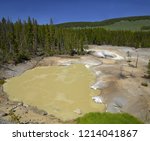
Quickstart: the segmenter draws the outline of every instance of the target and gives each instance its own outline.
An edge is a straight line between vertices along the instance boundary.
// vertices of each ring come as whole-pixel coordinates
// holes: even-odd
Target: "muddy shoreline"
[[[105,50],[114,52],[120,55],[120,56],[124,58],[120,60],[116,60],[106,56],[106,58],[102,58],[94,54],[89,55],[72,57],[62,56],[51,57],[41,58],[34,58],[24,63],[16,65],[6,65],[0,69],[0,77],[7,79],[21,74],[27,70],[31,69],[37,66],[41,66],[64,65],[68,65],[76,63],[81,63],[90,69],[95,75],[96,73],[97,79],[95,85],[93,85],[93,88],[97,88],[101,90],[100,94],[102,101],[106,104],[107,108],[106,112],[126,112],[135,116],[140,119],[146,123],[150,123],[150,87],[145,87],[141,86],[141,82],[147,82],[150,86],[149,80],[145,80],[145,79],[141,77],[145,74],[146,70],[146,64],[150,57],[147,50],[139,49],[139,59],[138,68],[130,67],[127,61],[126,56],[126,52],[129,51],[132,53],[132,61],[130,65],[133,64],[136,58],[136,50],[132,48],[124,47],[100,46],[96,46],[92,45],[94,46],[90,46],[90,49],[95,50]],[[48,115],[46,111],[38,109],[29,105],[27,105],[22,102],[9,101],[7,94],[3,92],[2,86],[0,86],[0,123],[15,123],[19,122],[20,123],[63,123],[63,121],[57,118],[53,115]],[[125,77],[123,79],[120,75],[120,66],[121,68],[123,63],[123,73]]]
[[[42,110],[32,106],[24,104],[23,102],[17,101],[11,101],[8,96],[3,90],[3,86],[0,86],[0,123],[6,123],[4,124],[11,123],[21,123],[25,124],[30,123],[34,124],[39,123],[60,123],[64,122],[62,121],[54,116],[55,115],[48,115],[46,111]],[[44,58],[38,57],[37,58],[33,58],[30,60],[16,65],[10,64],[6,64],[2,66],[0,72],[1,78],[9,79],[10,78],[20,75],[24,72],[28,70],[32,69],[38,66],[38,63]]]

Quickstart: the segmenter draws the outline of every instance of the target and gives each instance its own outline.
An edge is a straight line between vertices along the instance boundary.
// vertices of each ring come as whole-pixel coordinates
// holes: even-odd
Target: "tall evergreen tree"
[[[67,54],[71,55],[75,53],[82,54],[84,53],[84,48],[89,44],[96,44],[101,45],[108,44],[122,46],[130,46],[138,48],[139,47],[150,47],[150,31],[144,32],[140,31],[136,32],[128,31],[111,31],[100,28],[62,28],[58,27],[53,24],[52,18],[49,25],[38,25],[36,20],[29,17],[27,21],[22,22],[19,18],[14,24],[11,20],[3,18],[0,21],[0,62],[5,63],[3,62],[8,62],[12,60],[19,62],[18,60],[23,61],[21,60],[27,59],[35,55],[42,55]]]

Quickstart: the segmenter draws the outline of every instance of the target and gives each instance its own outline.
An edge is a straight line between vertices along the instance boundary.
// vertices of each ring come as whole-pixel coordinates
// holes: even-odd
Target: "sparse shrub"
[[[11,116],[11,121],[14,123],[20,123],[20,118],[22,117],[15,115],[15,114],[12,109],[11,111],[10,109],[9,114],[10,118]]]
[[[15,61],[16,65],[18,63],[21,63],[25,61],[30,59],[29,55],[27,53],[23,52],[24,53],[20,53],[16,56]]]
[[[127,60],[128,63],[133,62],[131,60]]]
[[[2,85],[6,82],[5,81],[4,79],[0,79],[0,85]]]
[[[149,85],[145,82],[142,82],[141,85],[147,87]]]

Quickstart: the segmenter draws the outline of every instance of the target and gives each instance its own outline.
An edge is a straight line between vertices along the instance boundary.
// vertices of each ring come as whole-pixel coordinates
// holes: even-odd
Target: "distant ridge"
[[[88,27],[101,27],[108,26],[124,21],[124,24],[126,24],[126,22],[134,22],[132,23],[139,21],[149,21],[149,23],[148,23],[145,25],[145,23],[143,23],[145,22],[141,23],[141,26],[147,26],[150,25],[150,20],[150,16],[148,15],[146,16],[139,16],[125,17],[117,18],[109,19],[101,21],[91,22],[69,22],[58,24],[55,25],[59,27],[72,28],[77,27],[81,28]]]

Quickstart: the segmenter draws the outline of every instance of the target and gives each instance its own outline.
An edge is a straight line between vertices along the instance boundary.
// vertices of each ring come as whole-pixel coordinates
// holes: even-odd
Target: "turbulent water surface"
[[[38,108],[46,110],[49,114],[54,114],[55,116],[64,120],[67,120],[72,119],[78,117],[80,113],[85,114],[83,113],[98,111],[104,111],[104,105],[95,103],[92,99],[92,96],[99,95],[99,91],[91,89],[90,87],[94,82],[96,78],[92,72],[83,65],[79,64],[73,64],[75,65],[65,66],[57,66],[37,67],[35,68],[27,71],[21,75],[7,80],[7,83],[4,84],[4,91],[8,94],[10,99],[13,100],[22,101],[27,104],[34,106],[37,106]]]

